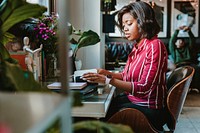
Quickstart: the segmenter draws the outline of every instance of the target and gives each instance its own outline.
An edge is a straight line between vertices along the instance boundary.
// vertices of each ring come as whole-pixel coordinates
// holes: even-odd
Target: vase
[[[45,78],[48,79],[57,77],[57,58],[55,54],[56,53],[50,54],[51,53],[45,55],[45,61],[44,66],[45,68],[44,67]]]
[[[74,73],[74,71],[76,71],[75,59],[72,55],[70,58],[69,56],[70,68],[70,75],[73,75]]]
[[[75,64],[76,70],[81,70],[82,66],[82,61],[79,59],[75,59]]]

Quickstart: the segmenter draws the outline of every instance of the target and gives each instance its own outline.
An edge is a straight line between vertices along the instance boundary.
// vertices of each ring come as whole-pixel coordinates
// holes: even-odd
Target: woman
[[[165,79],[167,68],[167,51],[164,44],[157,37],[157,35],[160,30],[160,28],[155,18],[154,12],[150,5],[144,2],[138,1],[125,6],[119,11],[118,15],[118,19],[119,25],[126,38],[130,41],[137,41],[128,57],[127,63],[124,69],[121,73],[113,73],[103,69],[98,69],[98,73],[87,73],[83,75],[83,79],[87,80],[88,82],[95,83],[103,83],[110,84],[114,86],[118,89],[124,90],[123,96],[122,93],[114,99],[108,113],[108,118],[112,115],[117,111],[123,108],[134,108],[138,109],[144,113],[149,119],[156,128],[162,130],[163,120],[165,115],[165,111],[164,109],[167,90],[166,85],[166,79]]]

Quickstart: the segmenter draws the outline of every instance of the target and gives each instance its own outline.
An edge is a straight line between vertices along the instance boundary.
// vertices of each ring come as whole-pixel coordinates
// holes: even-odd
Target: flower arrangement
[[[51,54],[56,52],[57,48],[56,49],[57,41],[57,17],[56,15],[52,15],[46,16],[48,15],[43,15],[39,20],[36,27],[35,26],[34,30],[36,34],[36,38],[38,39],[39,43],[39,44],[43,44],[43,49],[46,54]]]

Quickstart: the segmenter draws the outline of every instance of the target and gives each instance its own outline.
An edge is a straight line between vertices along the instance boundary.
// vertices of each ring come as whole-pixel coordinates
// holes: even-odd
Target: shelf
[[[12,132],[19,133],[39,133],[43,132],[49,128],[57,121],[61,122],[60,129],[63,133],[68,132],[69,128],[65,125],[70,125],[70,116],[71,118],[70,112],[71,112],[70,108],[71,102],[70,103],[70,98],[62,96],[62,95],[55,94],[37,93],[0,93],[0,124],[5,125],[3,126]]]

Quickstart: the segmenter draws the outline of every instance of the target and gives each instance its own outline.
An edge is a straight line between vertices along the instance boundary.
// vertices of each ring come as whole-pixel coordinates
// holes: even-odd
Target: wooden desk
[[[107,85],[104,89],[103,87],[104,91],[103,94],[96,94],[93,96],[84,100],[83,101],[83,106],[79,107],[73,107],[72,110],[72,116],[75,117],[90,117],[99,119],[100,118],[105,117],[107,112],[110,105],[110,103],[115,91],[115,87]]]
[[[114,95],[115,89],[116,88],[110,85],[107,85],[103,87],[102,86],[96,89],[103,89],[103,94],[98,94],[97,92],[93,92],[88,95],[85,95],[82,101],[83,105],[84,106],[77,107],[73,107],[71,113],[72,117],[84,117],[97,118],[97,119],[105,117],[109,107],[112,99]],[[91,85],[86,87],[88,88],[86,89],[84,89],[82,93],[88,92],[90,90],[95,89],[92,87],[96,87],[96,85]]]

